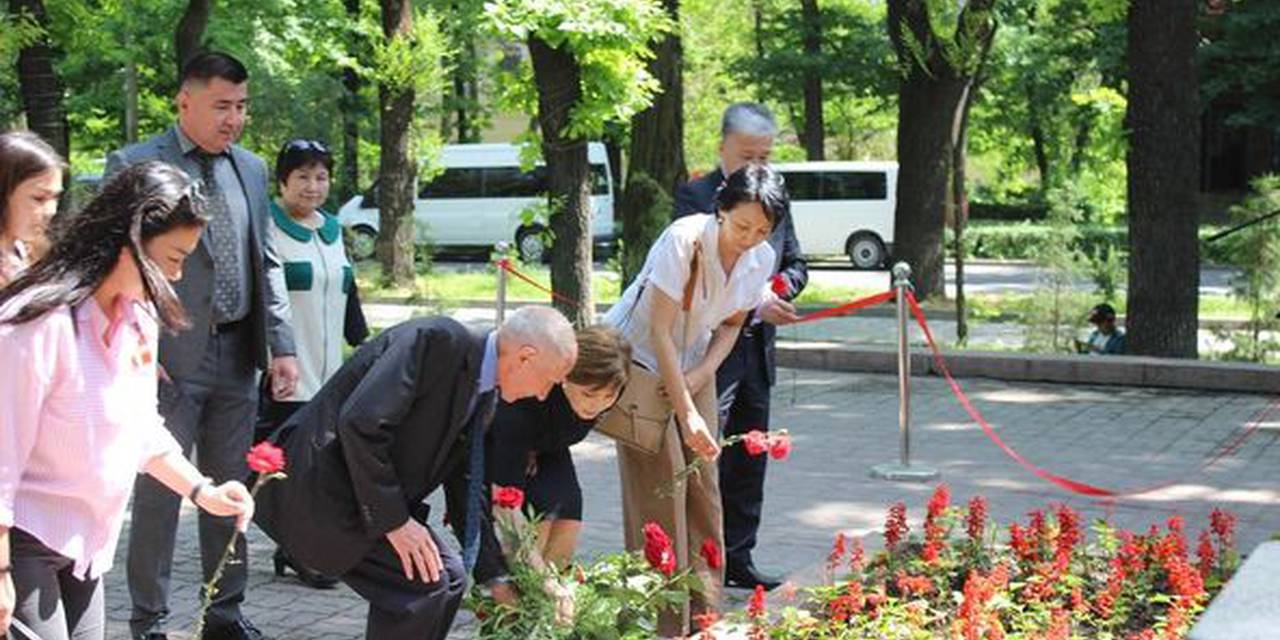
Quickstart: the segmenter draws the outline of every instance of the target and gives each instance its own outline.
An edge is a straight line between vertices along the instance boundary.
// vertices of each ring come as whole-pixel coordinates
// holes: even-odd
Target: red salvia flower
[[[986,499],[980,495],[972,498],[969,504],[966,520],[966,531],[970,540],[977,544],[981,543],[984,536],[988,507]]]
[[[650,521],[643,529],[646,541],[644,551],[646,559],[654,569],[669,577],[674,573],[676,566],[676,560],[671,540],[659,524]]]
[[[1079,515],[1067,505],[1059,505],[1057,512],[1057,520],[1059,531],[1056,542],[1055,559],[1061,565],[1066,565],[1076,545],[1082,536],[1081,532]]]
[[[1217,559],[1215,550],[1209,530],[1205,530],[1200,533],[1197,547],[1198,567],[1202,577],[1207,579],[1213,570]]]
[[[913,595],[926,595],[930,593],[934,590],[934,584],[927,576],[912,576],[900,571],[896,577],[896,584],[900,593],[905,597],[909,597]]]
[[[854,538],[852,544],[852,549],[850,552],[850,557],[849,566],[851,571],[858,572],[862,571],[864,564],[864,550],[861,538]]]
[[[712,609],[706,609],[701,613],[693,616],[695,628],[700,629],[699,640],[713,640],[715,637],[712,627],[721,619],[719,613]]]
[[[834,571],[835,567],[841,564],[846,553],[846,538],[843,532],[838,532],[831,550],[828,556],[827,563],[828,571]]]
[[[264,475],[274,474],[283,471],[285,467],[285,456],[283,450],[269,441],[263,441],[250,449],[246,455],[246,459],[248,466],[252,471]]]
[[[493,500],[495,505],[500,508],[506,509],[517,510],[521,508],[524,502],[524,492],[520,489],[516,487],[512,487],[499,486],[493,488]]]
[[[792,442],[788,433],[784,432],[780,432],[772,435],[769,439],[769,453],[770,457],[776,460],[781,460],[788,457],[792,448]]]
[[[759,456],[764,454],[769,451],[770,447],[769,437],[766,432],[759,430],[751,430],[744,435],[742,441],[745,449],[750,456]]]
[[[1031,533],[1015,522],[1009,525],[1010,545],[1021,562],[1033,562],[1037,556],[1036,543],[1035,539],[1031,537]]]
[[[763,585],[757,585],[749,601],[747,612],[750,617],[755,618],[759,618],[765,615],[765,591]]]
[[[700,551],[702,556],[708,567],[713,570],[719,570],[723,565],[722,556],[719,548],[715,540],[711,537],[706,537],[702,543]]]
[[[909,532],[909,528],[906,518],[906,507],[904,503],[898,502],[891,506],[885,526],[884,535],[887,549],[893,551]]]
[[[1220,550],[1224,553],[1233,546],[1233,539],[1236,520],[1235,516],[1228,512],[1216,508],[1212,510],[1210,518],[1211,522],[1211,528],[1218,540]]]

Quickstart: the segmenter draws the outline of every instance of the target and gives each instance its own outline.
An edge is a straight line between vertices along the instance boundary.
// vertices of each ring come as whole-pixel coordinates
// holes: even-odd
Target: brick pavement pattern
[[[1123,490],[1177,480],[1176,485],[1108,507],[1090,498],[1069,495],[1025,472],[996,448],[968,418],[940,379],[919,377],[913,381],[913,454],[918,462],[938,467],[958,503],[979,492],[989,499],[991,517],[1002,523],[1055,501],[1068,503],[1090,519],[1108,516],[1121,527],[1143,528],[1178,513],[1187,517],[1190,535],[1198,534],[1214,505],[1228,508],[1239,516],[1239,543],[1244,552],[1280,531],[1280,446],[1280,416],[1274,416],[1235,453],[1201,474],[1196,469],[1224,442],[1233,438],[1271,399],[1254,395],[961,380],[975,403],[1005,440],[1029,459],[1065,476]],[[774,427],[790,429],[796,446],[789,461],[770,462],[763,525],[755,558],[765,570],[790,573],[802,582],[821,564],[836,531],[865,536],[868,548],[880,547],[879,530],[889,504],[906,501],[912,526],[918,530],[931,487],[870,480],[867,473],[873,465],[898,460],[896,378],[884,375],[781,370],[774,394]],[[260,531],[250,529],[252,566],[245,612],[270,638],[285,640],[362,638],[365,603],[344,586],[331,591],[310,590],[291,577],[275,578],[269,565],[273,544]],[[585,521],[579,554],[586,557],[622,549],[621,514],[613,443],[593,435],[574,449],[585,496]],[[186,639],[197,604],[199,572],[194,513],[188,505],[183,512],[173,576],[173,639]],[[126,639],[129,602],[122,550],[107,579],[108,639]],[[461,613],[450,638],[474,638],[473,619]],[[434,527],[443,509],[433,508]],[[746,592],[730,593],[740,601]]]

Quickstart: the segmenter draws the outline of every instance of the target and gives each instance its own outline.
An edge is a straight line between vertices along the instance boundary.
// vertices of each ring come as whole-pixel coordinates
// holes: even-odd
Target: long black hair
[[[122,249],[127,248],[137,263],[148,298],[155,304],[162,325],[170,331],[188,327],[187,318],[177,295],[159,267],[143,252],[143,244],[150,239],[180,227],[205,225],[208,221],[201,199],[191,179],[174,166],[159,161],[149,161],[131,166],[115,176],[83,210],[55,223],[53,244],[46,255],[0,292],[0,308],[21,294],[28,293],[29,297],[21,307],[0,317],[0,323],[19,324],[30,321],[63,305],[74,306],[87,299],[101,284],[116,265]]]
[[[782,174],[767,164],[755,163],[748,163],[728,176],[715,195],[716,212],[727,212],[741,204],[754,202],[760,204],[771,228],[776,228],[783,221],[789,210],[789,199]]]
[[[34,133],[27,131],[10,131],[0,135],[0,230],[6,225],[7,208],[10,197],[20,184],[29,179],[50,170],[65,170],[66,164],[59,154],[46,142]]]

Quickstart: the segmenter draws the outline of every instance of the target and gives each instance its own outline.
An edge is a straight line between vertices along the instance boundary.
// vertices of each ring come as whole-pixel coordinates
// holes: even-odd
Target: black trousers
[[[418,579],[406,580],[400,559],[385,538],[379,541],[358,565],[340,578],[369,603],[366,637],[371,640],[444,640],[447,636],[466,589],[466,574],[460,554],[431,530],[431,535],[439,551],[444,568],[439,581],[427,584]]]
[[[15,618],[36,634],[42,640],[100,640],[105,637],[105,616],[103,586],[100,579],[81,580],[73,575],[74,562],[50,549],[33,536],[18,528],[11,528],[9,541],[13,580],[16,592]],[[30,640],[15,629],[10,629],[10,637],[16,640]]]
[[[761,342],[765,339],[758,327],[746,328],[717,373],[717,388],[719,404],[719,417],[725,437],[745,433],[752,430],[769,430],[770,386]],[[764,484],[768,455],[750,456],[741,445],[725,448],[719,460],[719,476],[724,518],[725,555],[728,567],[742,566],[752,562],[751,554],[756,544],[762,509]]]

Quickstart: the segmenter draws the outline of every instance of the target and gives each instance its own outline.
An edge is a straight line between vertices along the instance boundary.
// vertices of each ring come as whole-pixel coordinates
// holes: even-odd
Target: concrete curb
[[[956,377],[982,377],[1009,381],[1128,386],[1270,394],[1280,393],[1280,367],[1250,364],[1175,360],[1133,356],[1084,356],[965,351],[944,353],[947,365]],[[831,342],[803,342],[782,340],[777,343],[777,363],[784,367],[850,372],[896,373],[896,350],[890,347],[856,346]],[[922,351],[911,353],[911,368],[914,374],[942,375],[930,355]]]

